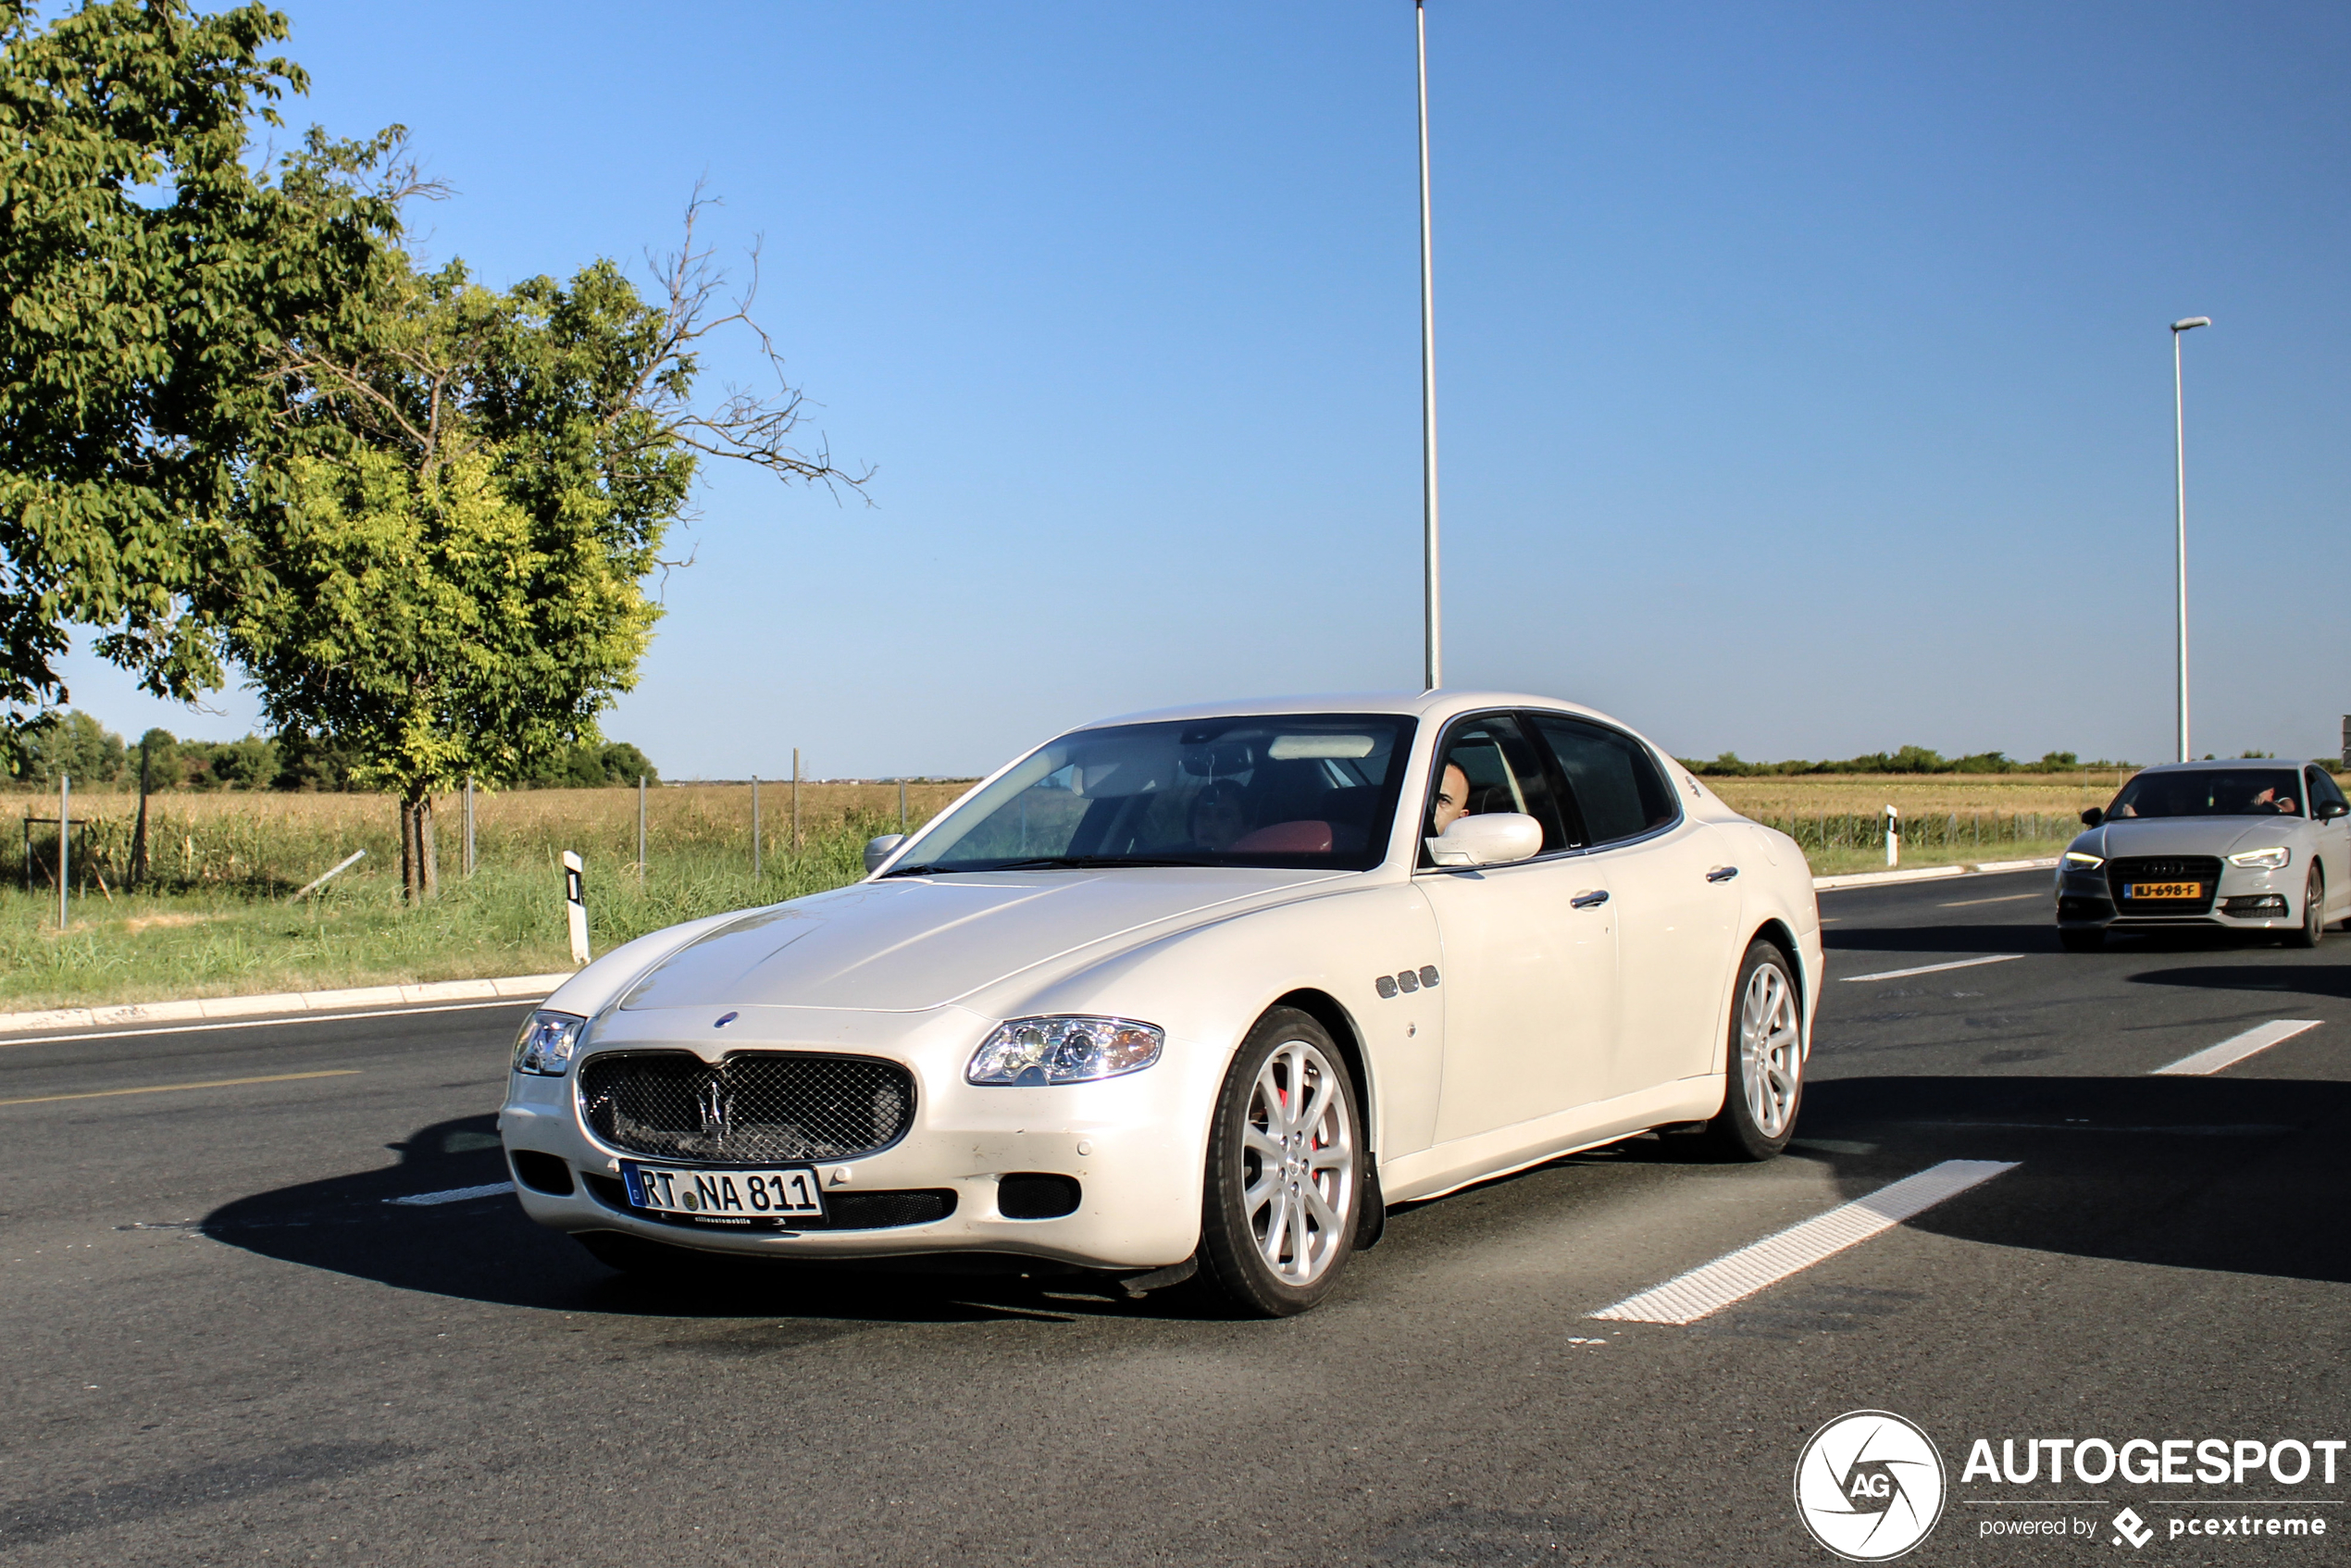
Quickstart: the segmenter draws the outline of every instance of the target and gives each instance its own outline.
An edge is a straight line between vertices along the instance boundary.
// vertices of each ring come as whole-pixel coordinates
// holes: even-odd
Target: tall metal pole
[[[646,778],[641,774],[639,783],[637,852],[636,872],[641,890],[644,886],[646,868]]]
[[[1424,0],[1414,0],[1418,53],[1423,379],[1424,549],[1424,687],[1432,691],[1441,686],[1441,638],[1437,467],[1434,358],[1433,276]]]
[[[2190,317],[2172,323],[2175,379],[2175,479],[2177,553],[2178,748],[2180,762],[2191,761],[2187,600],[2187,567],[2185,537],[2183,395],[2180,340],[2184,331],[2211,324],[2208,317]]]
[[[58,864],[59,925],[61,932],[67,928],[68,916],[70,810],[69,806],[70,795],[69,776],[60,773],[60,804]]]
[[[763,854],[760,792],[758,777],[754,775],[752,778],[752,803],[753,851],[753,871],[755,883],[761,877],[763,868]]]

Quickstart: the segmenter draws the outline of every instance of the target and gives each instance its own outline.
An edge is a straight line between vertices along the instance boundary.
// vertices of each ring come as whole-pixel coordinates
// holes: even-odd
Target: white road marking
[[[2150,1076],[2204,1076],[2213,1074],[2320,1025],[2323,1020],[2273,1020],[2154,1070]]]
[[[1943,903],[1938,906],[1946,909],[1965,907],[2006,902],[2015,902],[2031,899],[2045,899],[2048,897],[2046,893],[2037,890],[2033,892],[1951,902]]]
[[[2000,954],[1857,976],[1847,976],[1839,977],[1847,983],[1892,979],[2021,959],[2024,954]]]
[[[536,999],[520,995],[495,1001],[428,1005],[334,1014],[299,1014],[247,1019],[225,1019],[186,1025],[93,1032],[88,1031],[1,1039],[0,1048],[34,1044],[133,1038],[185,1032],[197,1032],[312,1023],[320,1023],[531,1005]]]
[[[205,1080],[136,1087],[98,1091],[86,1091],[0,1100],[0,1107],[230,1087],[287,1082],[342,1076],[357,1076],[365,1070],[358,1069],[316,1071],[216,1080]]]
[[[506,1181],[384,1200],[389,1204],[410,1206],[429,1206],[466,1201],[514,1191],[514,1183]]]
[[[1757,1292],[2016,1166],[2016,1162],[1947,1161],[1757,1242],[1589,1315],[1597,1319],[1687,1325]]]

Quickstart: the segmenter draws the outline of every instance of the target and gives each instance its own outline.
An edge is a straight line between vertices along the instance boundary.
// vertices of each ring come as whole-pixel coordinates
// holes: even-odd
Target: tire
[[[1790,960],[1777,945],[1760,938],[1749,945],[1738,972],[1727,1044],[1723,1109],[1706,1125],[1705,1139],[1718,1159],[1762,1162],[1779,1155],[1791,1138],[1801,1103],[1803,1059],[1800,996]]]
[[[1238,1052],[1218,1095],[1211,1132],[1202,1202],[1201,1279],[1236,1309],[1252,1316],[1287,1316],[1309,1310],[1329,1294],[1356,1243],[1366,1190],[1363,1130],[1357,1085],[1329,1034],[1310,1014],[1277,1006],[1258,1021]]]
[[[2060,927],[2059,933],[2060,941],[2065,950],[2071,952],[2095,952],[2103,951],[2106,940],[2103,927]]]
[[[2326,928],[2325,910],[2325,884],[2321,869],[2314,864],[2306,881],[2301,924],[2297,930],[2288,937],[2286,946],[2312,950],[2320,946]]]

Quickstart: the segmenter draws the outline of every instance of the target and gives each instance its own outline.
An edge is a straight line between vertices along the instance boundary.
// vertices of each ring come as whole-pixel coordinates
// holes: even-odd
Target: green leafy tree
[[[307,84],[299,67],[265,52],[288,34],[284,17],[257,4],[198,17],[183,0],[117,0],[82,6],[44,28],[24,0],[0,0],[0,728],[14,728],[68,694],[56,666],[76,625],[98,630],[97,648],[160,694],[184,699],[222,681],[218,625],[202,608],[230,596],[249,569],[228,526],[255,433],[267,428],[283,401],[268,374],[305,323],[362,313],[381,290],[397,235],[399,200],[415,187],[317,179],[320,165],[352,167],[360,156],[314,136],[291,187],[247,164],[249,124],[280,124],[274,104]]]
[[[690,403],[701,339],[721,326],[752,326],[745,301],[720,312],[718,278],[691,239],[699,200],[689,209],[686,243],[662,268],[665,297],[650,304],[612,262],[594,263],[564,285],[541,277],[498,293],[472,282],[461,264],[404,280],[393,305],[370,317],[348,317],[290,344],[280,369],[281,432],[253,481],[242,544],[264,570],[210,609],[280,729],[327,737],[354,754],[353,780],[394,792],[400,803],[404,888],[413,899],[430,897],[438,881],[431,800],[470,774],[487,784],[516,779],[570,745],[599,742],[595,716],[632,684],[660,608],[642,590],[669,525],[686,507],[700,455],[740,457],[789,479],[863,484],[791,443],[800,399],[785,383],[765,399],[734,392],[706,414]],[[327,185],[365,176],[364,160],[306,171]]]
[[[55,788],[61,777],[69,777],[80,788],[117,782],[123,777],[126,751],[122,737],[107,730],[89,715],[77,710],[46,715],[29,728],[21,738],[19,753],[21,775],[37,785]]]

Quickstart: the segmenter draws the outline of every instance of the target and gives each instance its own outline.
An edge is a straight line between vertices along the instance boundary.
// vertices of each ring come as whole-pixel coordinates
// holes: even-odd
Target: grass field
[[[670,923],[837,887],[860,874],[863,841],[900,827],[896,785],[803,784],[799,849],[794,848],[789,784],[760,790],[761,875],[752,875],[752,791],[747,785],[669,786],[648,792],[645,872],[637,873],[637,794],[628,790],[542,790],[476,795],[476,874],[464,875],[460,802],[448,796],[436,804],[442,896],[421,910],[399,902],[395,809],[388,798],[354,794],[174,793],[150,802],[150,886],[135,894],[123,890],[137,801],[127,795],[78,795],[72,924],[59,933],[54,877],[54,828],[35,826],[30,891],[20,829],[0,829],[0,1011],[545,972],[569,966],[560,893],[560,852],[575,849],[586,861],[593,947],[599,952]],[[1708,781],[1733,807],[1797,835],[1818,875],[1883,867],[1882,811],[1892,803],[1904,815],[1904,865],[2053,855],[2073,833],[2083,806],[2106,802],[2121,779],[2113,775],[1897,777],[1813,776]],[[925,822],[965,786],[910,784],[908,823]],[[285,896],[357,849],[367,856],[315,896],[294,902]],[[13,815],[55,815],[54,797],[11,794]]]

